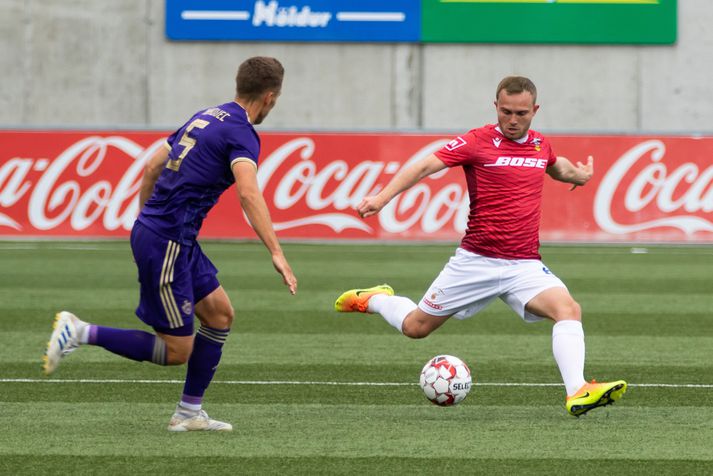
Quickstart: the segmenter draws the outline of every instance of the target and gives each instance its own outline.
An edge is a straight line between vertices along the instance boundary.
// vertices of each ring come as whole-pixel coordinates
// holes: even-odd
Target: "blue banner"
[[[420,40],[421,20],[421,2],[417,0],[166,0],[166,34],[172,40],[233,40],[256,41],[311,41],[390,42],[416,42]]]

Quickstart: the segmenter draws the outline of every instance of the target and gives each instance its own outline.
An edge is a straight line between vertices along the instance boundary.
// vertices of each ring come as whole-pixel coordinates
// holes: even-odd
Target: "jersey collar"
[[[518,143],[523,144],[527,142],[529,138],[529,131],[526,135],[519,139],[515,140],[512,140]],[[495,129],[497,132],[504,136],[499,126],[496,126]]]
[[[239,103],[235,100],[233,102],[239,106],[245,113],[247,120],[251,125],[252,123],[248,111]]]

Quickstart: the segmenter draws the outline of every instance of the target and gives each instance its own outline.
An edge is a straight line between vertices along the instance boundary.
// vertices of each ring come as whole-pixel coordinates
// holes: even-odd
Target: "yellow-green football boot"
[[[573,395],[566,398],[566,409],[572,415],[578,417],[595,408],[608,405],[621,398],[626,391],[627,387],[627,383],[622,380],[611,382],[596,383],[593,379],[591,383],[586,383]]]

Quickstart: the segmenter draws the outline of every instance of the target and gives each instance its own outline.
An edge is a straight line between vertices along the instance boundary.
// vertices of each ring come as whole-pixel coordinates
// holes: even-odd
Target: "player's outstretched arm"
[[[233,172],[236,182],[238,196],[242,207],[251,225],[268,250],[271,254],[274,267],[283,278],[284,284],[288,286],[290,292],[294,295],[297,290],[297,280],[290,266],[285,257],[273,228],[268,208],[257,181],[256,168],[251,162],[236,162],[233,167]]]
[[[567,159],[563,157],[558,157],[555,164],[547,168],[547,172],[553,179],[567,183],[573,184],[572,190],[578,186],[584,185],[590,180],[593,175],[594,160],[592,156],[589,156],[586,165],[578,161],[575,166]]]
[[[139,198],[139,210],[141,210],[146,202],[150,197],[153,191],[154,186],[162,171],[168,158],[169,150],[165,147],[160,147],[152,157],[150,158],[145,167],[140,187]]]
[[[411,187],[423,178],[446,168],[446,164],[433,154],[431,154],[423,159],[405,168],[398,173],[381,192],[374,196],[365,196],[356,209],[362,218],[368,217],[377,213],[397,195]]]

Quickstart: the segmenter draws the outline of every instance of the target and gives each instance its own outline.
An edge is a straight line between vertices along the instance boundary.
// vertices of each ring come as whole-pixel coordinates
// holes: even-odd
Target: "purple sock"
[[[91,325],[89,328],[88,344],[102,347],[107,350],[118,355],[137,361],[150,361],[159,365],[166,365],[166,347],[164,341],[153,334],[138,330],[119,329],[101,326]]]
[[[214,375],[222,354],[222,348],[229,333],[230,329],[215,329],[204,326],[201,326],[196,335],[191,355],[188,362],[187,374],[183,394],[181,401],[187,403],[194,405],[200,405],[202,398]]]

